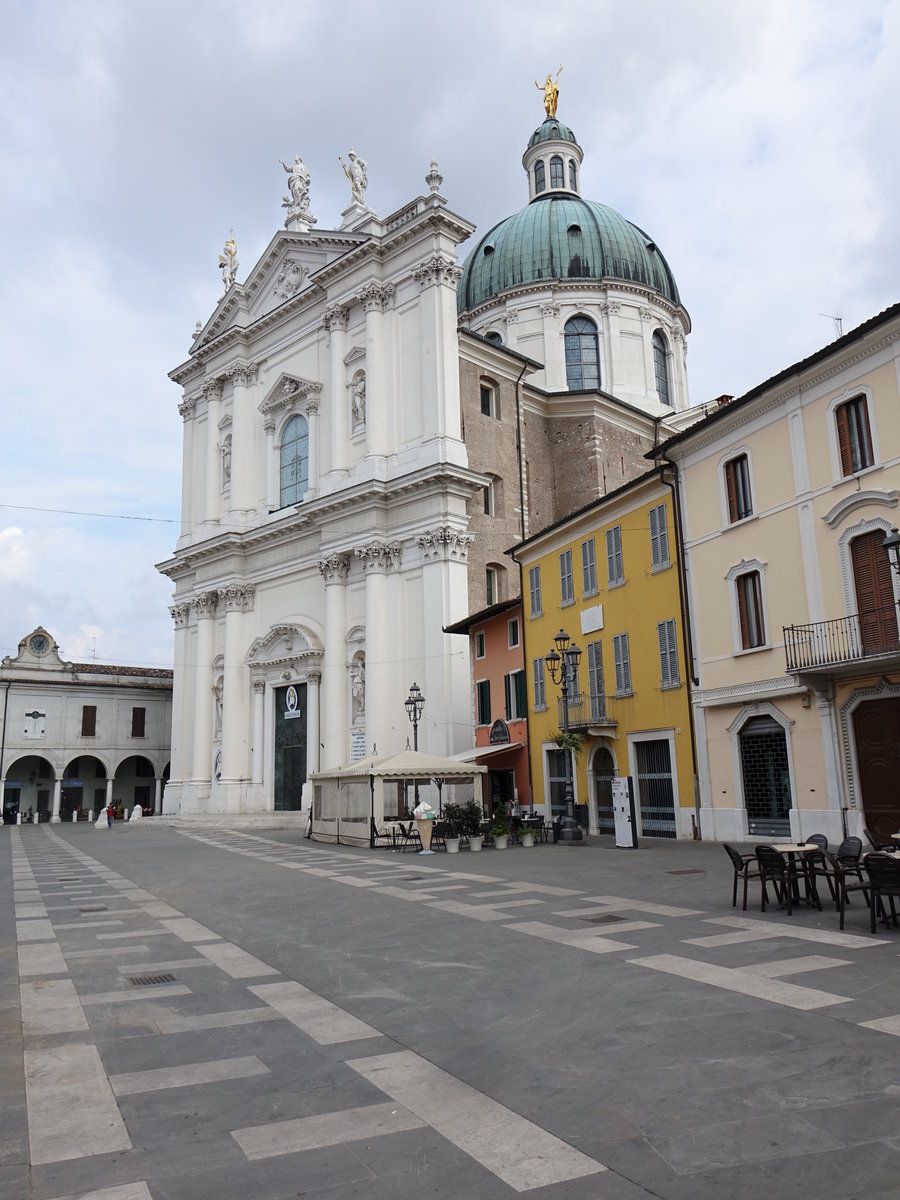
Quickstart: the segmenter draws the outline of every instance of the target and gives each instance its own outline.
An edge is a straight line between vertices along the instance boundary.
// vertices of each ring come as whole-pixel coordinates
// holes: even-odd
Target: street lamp
[[[413,682],[408,696],[404,703],[408,717],[413,727],[414,750],[418,751],[418,725],[424,709],[425,699],[417,683]],[[418,779],[414,784],[414,808],[418,807]]]
[[[553,683],[560,685],[563,707],[563,733],[569,734],[569,681],[575,677],[582,653],[581,649],[572,643],[568,634],[562,628],[554,638],[555,648],[544,657]],[[560,822],[559,841],[577,843],[583,841],[582,831],[575,818],[575,809],[571,752],[567,746],[565,762],[565,793],[566,815]]]

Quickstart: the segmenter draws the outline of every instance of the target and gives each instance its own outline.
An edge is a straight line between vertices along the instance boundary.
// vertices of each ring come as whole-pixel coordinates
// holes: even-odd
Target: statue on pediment
[[[226,242],[223,251],[219,256],[218,262],[219,268],[222,273],[223,281],[226,292],[234,284],[239,263],[233,231],[232,230],[229,238]]]
[[[345,163],[342,157],[338,156],[345,174],[351,186],[352,202],[361,207],[365,207],[365,196],[368,180],[366,162],[358,156],[352,147],[348,153],[349,162]]]

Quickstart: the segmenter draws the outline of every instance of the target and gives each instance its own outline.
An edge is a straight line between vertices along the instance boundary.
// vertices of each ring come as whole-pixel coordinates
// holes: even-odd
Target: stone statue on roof
[[[557,74],[555,82],[549,73],[548,73],[545,83],[542,84],[536,80],[535,85],[538,89],[544,91],[544,102],[546,115],[547,119],[555,117],[557,108],[559,91],[558,86],[559,77],[563,68],[561,63]]]
[[[234,237],[232,229],[229,239],[225,243],[223,252],[219,255],[218,264],[221,271],[226,293],[235,281],[239,264]]]
[[[352,147],[348,153],[349,163],[345,163],[342,157],[338,156],[345,174],[350,182],[352,195],[352,201],[361,207],[365,207],[365,195],[367,187],[367,163],[358,156]]]

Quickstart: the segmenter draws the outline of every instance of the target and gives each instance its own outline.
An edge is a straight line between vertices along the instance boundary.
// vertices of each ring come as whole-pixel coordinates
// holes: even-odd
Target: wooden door
[[[900,777],[900,697],[863,702],[853,712],[853,721],[861,802],[866,827],[878,838],[888,839],[892,833],[900,831],[900,795],[897,790]]]
[[[900,646],[890,564],[887,554],[883,548],[884,534],[880,529],[853,539],[850,546],[859,619],[859,629],[863,655],[868,656],[896,652]]]

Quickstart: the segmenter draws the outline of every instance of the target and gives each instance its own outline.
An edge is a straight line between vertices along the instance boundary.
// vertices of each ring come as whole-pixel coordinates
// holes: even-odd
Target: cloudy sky
[[[403,0],[77,0],[0,0],[0,388],[0,657],[39,623],[50,629],[68,659],[168,665],[172,658],[171,585],[153,569],[174,547],[180,503],[180,393],[166,373],[186,358],[194,324],[207,318],[222,291],[216,256],[233,227],[244,277],[281,223],[285,176],[277,160],[301,153],[312,174],[311,206],[321,227],[336,227],[349,195],[337,156],[353,145],[369,165],[368,203],[384,216],[424,191],[429,160],[438,158],[449,206],[485,230],[528,199],[520,155],[544,111],[533,81],[562,65],[559,112],[585,148],[582,193],[610,205],[651,233],[672,267],[693,322],[688,363],[693,402],[741,392],[833,339],[838,314],[846,331],[900,298],[898,103],[900,99],[900,0],[566,0],[463,0],[435,7]]]

